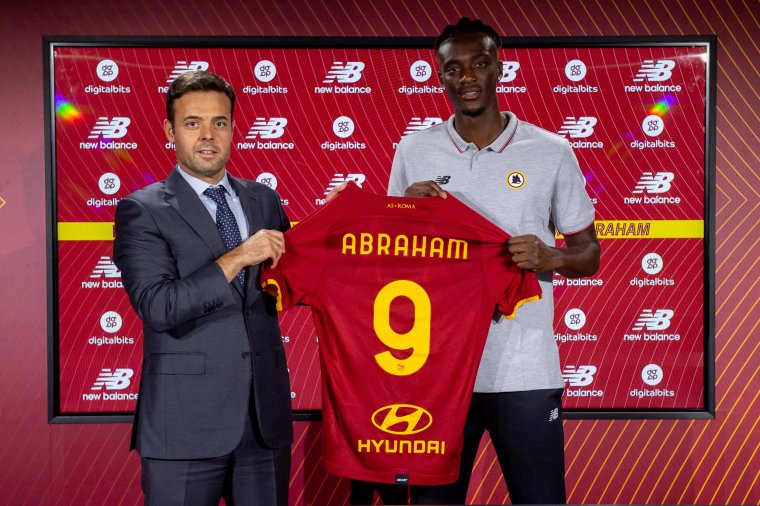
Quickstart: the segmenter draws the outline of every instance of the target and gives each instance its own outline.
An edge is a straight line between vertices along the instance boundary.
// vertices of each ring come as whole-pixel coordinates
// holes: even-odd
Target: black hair
[[[167,92],[166,99],[166,116],[172,125],[174,124],[174,102],[185,94],[194,91],[216,91],[224,93],[229,99],[231,103],[231,117],[234,110],[235,98],[235,93],[231,85],[224,79],[217,75],[210,72],[197,70],[188,72],[182,74],[172,82]]]
[[[501,38],[495,30],[490,26],[484,23],[479,19],[471,19],[463,16],[455,25],[447,25],[435,41],[434,51],[437,53],[441,45],[445,42],[460,35],[475,33],[480,33],[485,35],[493,41],[497,49],[501,47]]]

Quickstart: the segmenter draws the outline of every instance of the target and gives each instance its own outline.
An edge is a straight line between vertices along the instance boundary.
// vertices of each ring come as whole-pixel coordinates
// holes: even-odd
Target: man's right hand
[[[248,266],[259,264],[270,258],[274,268],[285,250],[284,234],[277,230],[270,230],[262,229],[249,237],[238,246],[220,257],[216,261],[223,271],[228,282],[232,281],[240,270]]]
[[[423,181],[414,183],[405,190],[404,197],[430,197],[437,196],[441,198],[447,198],[447,193],[438,184],[431,180],[427,181]]]

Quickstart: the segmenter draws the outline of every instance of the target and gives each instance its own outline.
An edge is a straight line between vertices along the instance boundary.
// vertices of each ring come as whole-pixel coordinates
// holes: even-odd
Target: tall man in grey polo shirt
[[[543,300],[523,306],[512,321],[494,317],[488,336],[465,429],[465,441],[458,483],[439,487],[412,487],[412,502],[424,504],[462,504],[465,500],[473,464],[483,432],[487,430],[495,447],[513,503],[565,503],[561,402],[563,382],[553,330],[552,275],[555,271],[567,277],[591,276],[598,270],[600,249],[593,227],[594,210],[584,188],[584,180],[570,146],[564,139],[517,118],[512,112],[500,112],[495,89],[503,71],[498,56],[500,38],[492,28],[477,20],[461,19],[457,25],[447,26],[435,44],[440,78],[455,111],[447,122],[402,139],[395,155],[388,188],[388,195],[444,198],[450,192],[512,235],[507,247],[518,267],[537,271],[543,291]],[[566,248],[554,248],[555,228],[565,236]],[[458,304],[467,306],[466,292]]]

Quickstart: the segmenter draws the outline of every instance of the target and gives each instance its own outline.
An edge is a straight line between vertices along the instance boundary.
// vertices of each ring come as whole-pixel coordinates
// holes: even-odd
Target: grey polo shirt
[[[443,188],[512,235],[535,234],[551,247],[555,244],[554,229],[568,235],[584,230],[594,222],[594,209],[585,189],[585,181],[571,148],[565,139],[519,119],[512,112],[505,112],[508,119],[507,127],[493,143],[481,150],[461,138],[454,128],[454,115],[448,121],[403,138],[395,153],[387,194],[400,197],[409,185],[417,181],[434,180]],[[563,387],[563,382],[553,330],[553,294],[551,273],[540,273],[539,278],[544,297],[539,301],[523,305],[512,320],[501,319],[492,322],[475,384],[475,392],[506,392]],[[452,301],[452,308],[467,306],[466,293],[460,301]]]

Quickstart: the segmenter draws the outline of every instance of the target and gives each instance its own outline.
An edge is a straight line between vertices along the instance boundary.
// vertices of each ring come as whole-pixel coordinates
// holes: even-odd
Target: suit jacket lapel
[[[259,206],[258,200],[254,193],[250,190],[248,181],[233,177],[227,173],[229,178],[236,191],[247,220],[249,237],[254,234],[263,227],[262,219],[258,212]],[[246,267],[246,284],[250,286],[256,282],[256,275],[259,269],[250,267]]]
[[[262,228],[262,224],[261,218],[257,212],[259,205],[258,200],[254,193],[249,188],[249,182],[233,177],[228,174],[228,177],[234,186],[239,198],[247,220],[248,225],[249,235],[252,235]]]
[[[166,198],[169,205],[176,210],[178,214],[196,233],[199,237],[209,248],[215,259],[228,252],[215,223],[208,210],[201,201],[196,193],[178,172],[179,168],[175,168],[169,175],[166,182]],[[242,297],[243,289],[236,276],[232,283]]]

